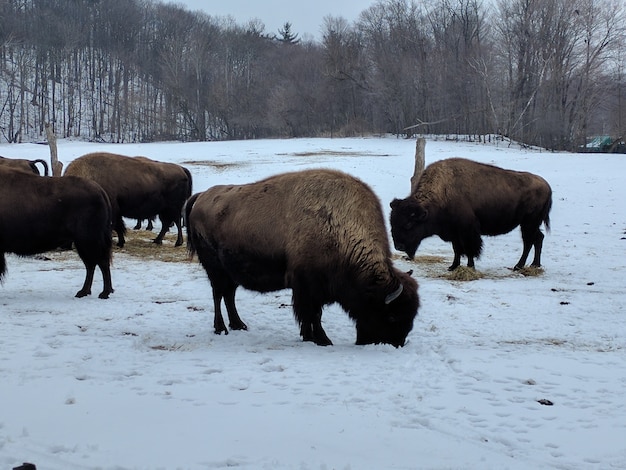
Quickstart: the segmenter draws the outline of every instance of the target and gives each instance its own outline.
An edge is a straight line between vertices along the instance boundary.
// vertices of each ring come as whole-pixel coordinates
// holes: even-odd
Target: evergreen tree
[[[293,25],[289,22],[286,22],[283,27],[283,28],[278,30],[280,37],[277,39],[281,42],[285,44],[297,44],[301,41],[298,37],[297,33],[294,34],[291,29]]]

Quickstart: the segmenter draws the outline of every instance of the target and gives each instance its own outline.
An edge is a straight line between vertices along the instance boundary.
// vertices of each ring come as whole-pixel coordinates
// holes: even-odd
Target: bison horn
[[[395,300],[399,297],[403,290],[403,286],[401,283],[398,288],[393,292],[387,295],[385,299],[385,304],[388,304]]]

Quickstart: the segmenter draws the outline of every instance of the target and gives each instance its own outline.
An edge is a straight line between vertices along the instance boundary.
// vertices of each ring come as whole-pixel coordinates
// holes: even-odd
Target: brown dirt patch
[[[219,172],[225,171],[231,169],[245,166],[245,163],[237,162],[221,162],[209,160],[188,160],[181,163],[183,165],[202,166],[206,166],[210,167]]]

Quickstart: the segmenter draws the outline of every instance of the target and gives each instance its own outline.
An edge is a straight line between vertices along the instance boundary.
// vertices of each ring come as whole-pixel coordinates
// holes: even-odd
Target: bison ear
[[[397,207],[400,202],[400,200],[396,198],[394,198],[390,203],[390,207],[393,209]]]

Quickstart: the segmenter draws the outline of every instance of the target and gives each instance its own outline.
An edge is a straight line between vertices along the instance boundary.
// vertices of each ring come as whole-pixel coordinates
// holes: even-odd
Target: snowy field
[[[519,231],[486,239],[483,255],[475,265],[484,278],[466,283],[444,278],[453,255],[451,246],[434,237],[423,241],[414,263],[397,254],[396,265],[414,271],[422,304],[407,345],[399,350],[387,345],[355,346],[355,326],[336,304],[323,310],[324,327],[335,346],[321,347],[302,342],[291,312],[289,290],[265,295],[239,289],[238,308],[250,330],[217,337],[212,329],[213,305],[208,280],[198,261],[187,262],[185,247],[179,247],[181,262],[142,260],[115,247],[113,271],[114,294],[107,300],[73,297],[85,278],[82,263],[74,253],[53,253],[50,261],[7,255],[8,272],[0,291],[0,469],[9,469],[28,460],[42,470],[93,469],[290,469],[311,470],[416,469],[626,469],[626,156],[540,152],[502,144],[459,143],[427,140],[426,163],[455,155],[541,175],[553,186],[552,230],[544,241],[542,276],[526,277],[511,271],[523,248]],[[389,138],[266,140],[260,141],[107,145],[59,141],[59,159],[65,163],[87,152],[103,150],[184,164],[193,173],[195,193],[216,184],[251,182],[279,172],[315,167],[337,168],[361,178],[376,191],[388,217],[390,200],[408,195],[414,160],[415,141]],[[0,145],[0,155],[19,158],[50,158],[46,145]],[[93,291],[100,292],[102,279],[97,271]],[[175,234],[170,230],[165,243],[173,245]]]

